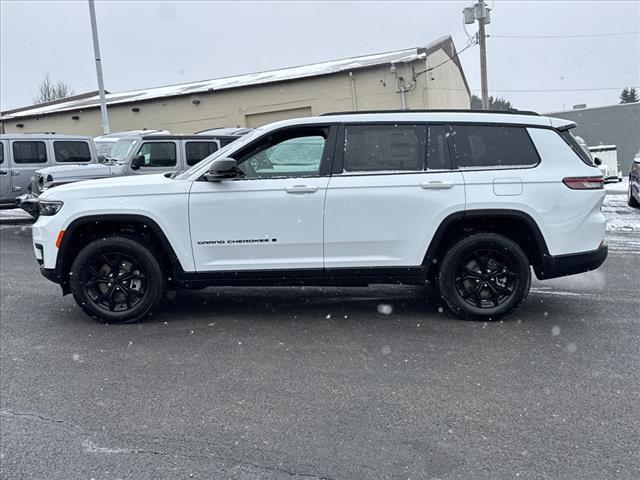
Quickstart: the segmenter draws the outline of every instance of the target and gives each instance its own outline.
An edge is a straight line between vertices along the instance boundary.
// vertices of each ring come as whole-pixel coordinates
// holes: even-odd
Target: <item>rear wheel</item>
[[[507,315],[517,308],[527,296],[531,281],[530,265],[527,256],[515,242],[503,236],[490,233],[479,233],[466,238],[455,244],[447,253],[442,262],[438,279],[439,289],[443,299],[451,311],[462,318],[477,320],[496,320]]]
[[[158,261],[151,251],[136,241],[126,237],[108,237],[92,242],[80,251],[73,263],[70,273],[70,286],[76,302],[89,316],[106,323],[131,323],[142,319],[147,316],[163,297],[165,285],[163,272]]]
[[[628,197],[628,205],[634,208],[640,208],[640,203],[635,198],[632,193],[632,184],[631,177],[629,178]]]

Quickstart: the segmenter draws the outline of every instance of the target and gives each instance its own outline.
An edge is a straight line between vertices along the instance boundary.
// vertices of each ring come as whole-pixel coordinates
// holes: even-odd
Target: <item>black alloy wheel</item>
[[[114,236],[95,240],[83,248],[76,257],[70,270],[70,286],[76,302],[89,316],[106,323],[129,323],[141,320],[148,315],[163,299],[166,281],[161,267],[153,252],[134,239]]]
[[[438,287],[442,297],[450,310],[458,316],[466,319],[490,321],[504,317],[517,308],[527,296],[531,281],[531,271],[529,259],[517,243],[501,235],[492,233],[476,233],[460,240],[451,247],[444,257],[438,274]]]

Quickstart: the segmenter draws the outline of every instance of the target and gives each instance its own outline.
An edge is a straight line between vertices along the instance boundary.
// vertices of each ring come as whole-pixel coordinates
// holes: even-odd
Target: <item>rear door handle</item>
[[[453,187],[455,183],[448,181],[426,181],[420,184],[421,188],[426,189],[449,189]]]
[[[298,194],[313,193],[317,191],[319,187],[315,186],[297,185],[296,185],[294,186],[287,187],[286,186],[285,191],[290,194]]]

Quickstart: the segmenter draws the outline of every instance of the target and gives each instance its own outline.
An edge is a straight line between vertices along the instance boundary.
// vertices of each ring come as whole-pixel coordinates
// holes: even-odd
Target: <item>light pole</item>
[[[486,6],[483,0],[479,0],[472,7],[468,7],[463,10],[464,20],[464,24],[472,24],[477,20],[479,24],[479,30],[477,34],[480,48],[481,89],[481,101],[482,109],[486,111],[489,107],[487,74],[486,53],[486,42],[485,25],[491,22],[490,13],[491,9]]]
[[[107,109],[106,103],[104,86],[101,62],[99,45],[96,20],[94,0],[88,0],[89,6],[94,51],[99,92],[102,124],[102,130],[104,135],[110,133]]]

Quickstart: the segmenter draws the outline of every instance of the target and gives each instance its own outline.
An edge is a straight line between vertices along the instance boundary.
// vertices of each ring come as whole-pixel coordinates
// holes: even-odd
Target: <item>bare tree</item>
[[[43,103],[75,95],[74,90],[66,83],[60,80],[56,82],[51,80],[49,73],[46,73],[44,78],[39,85],[38,94],[33,100],[35,104]]]

